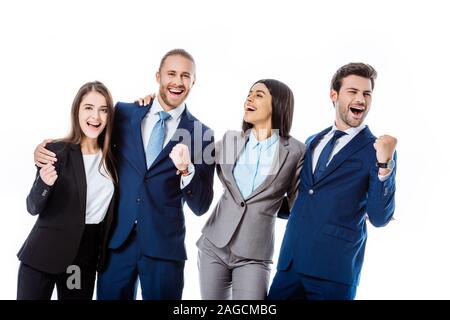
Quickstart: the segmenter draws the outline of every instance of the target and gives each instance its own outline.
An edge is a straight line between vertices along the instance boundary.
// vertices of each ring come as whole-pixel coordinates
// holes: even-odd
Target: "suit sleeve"
[[[277,215],[278,218],[287,219],[289,218],[290,212],[294,204],[298,194],[298,190],[300,182],[300,173],[303,165],[304,159],[305,150],[303,148],[296,166],[295,174],[293,176],[292,180],[289,185],[286,196],[283,199],[282,205]]]
[[[39,173],[40,169],[38,167],[36,178],[30,191],[26,199],[27,211],[32,215],[36,215],[40,214],[43,210],[51,193],[52,188],[44,183],[41,178]]]
[[[202,147],[201,154],[196,154],[192,155],[195,169],[194,175],[188,185],[182,189],[184,199],[187,203],[190,209],[198,216],[202,215],[208,211],[213,199],[213,185],[215,164],[214,157],[214,137],[211,133],[211,141],[202,141]]]
[[[121,109],[121,105],[118,101],[116,104],[114,108],[113,127],[112,133],[111,136],[111,150],[116,161],[117,161],[118,157],[118,150],[117,146],[119,139],[120,123],[125,120],[123,120],[123,113],[121,112],[122,108]]]
[[[370,176],[367,205],[367,213],[370,223],[376,227],[381,227],[386,225],[391,219],[394,213],[395,207],[395,192],[396,188],[395,179],[397,165],[394,169],[387,180],[381,182],[378,176],[378,169],[374,164],[370,172]],[[397,163],[397,154],[395,151],[394,155],[394,159]]]
[[[49,198],[55,186],[58,182],[58,178],[53,186],[48,186],[41,178],[39,172],[41,168],[37,168],[36,178],[28,195],[26,201],[27,211],[32,215],[37,215],[41,214],[44,209]],[[57,172],[58,176],[60,176],[61,169],[60,168],[63,161],[65,144],[61,143],[50,143],[45,147],[49,150],[55,153],[58,160],[55,165],[55,169]]]

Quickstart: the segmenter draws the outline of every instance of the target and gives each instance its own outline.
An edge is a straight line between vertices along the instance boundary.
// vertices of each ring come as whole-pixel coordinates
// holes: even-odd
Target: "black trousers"
[[[17,300],[50,300],[55,286],[56,285],[58,296],[58,300],[92,300],[95,285],[96,269],[99,257],[100,229],[100,225],[96,224],[86,224],[78,252],[76,257],[71,265],[79,267],[79,283],[74,278],[77,272],[68,268],[67,272],[56,274],[52,274],[43,272],[23,263],[20,264],[18,277]]]

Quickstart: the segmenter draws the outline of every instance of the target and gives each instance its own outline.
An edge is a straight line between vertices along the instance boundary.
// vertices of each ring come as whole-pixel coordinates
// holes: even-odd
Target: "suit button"
[[[311,189],[307,192],[311,195],[315,194],[314,193],[314,190],[312,189]]]
[[[188,190],[186,191],[187,195],[192,195],[192,190]]]
[[[241,207],[244,207],[246,205],[244,204],[246,203],[242,202],[240,203]]]
[[[145,177],[144,181],[146,181],[146,182],[150,180],[150,178],[149,177]]]
[[[136,200],[137,203],[140,203],[142,200],[141,196],[140,198],[139,196]]]

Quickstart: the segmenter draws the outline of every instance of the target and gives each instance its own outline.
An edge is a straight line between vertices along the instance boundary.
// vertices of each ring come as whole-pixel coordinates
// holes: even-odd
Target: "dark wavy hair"
[[[294,106],[294,96],[290,88],[282,82],[274,79],[262,79],[255,82],[251,87],[258,83],[261,83],[265,85],[269,91],[272,97],[272,129],[279,129],[279,136],[286,138],[290,137],[290,131],[292,126]],[[243,133],[254,126],[244,120],[243,120],[242,127]]]
[[[351,75],[355,75],[370,79],[372,88],[372,90],[374,89],[375,81],[377,77],[377,72],[371,65],[363,63],[349,63],[339,68],[333,76],[331,82],[331,89],[339,92],[342,85],[342,79],[346,77]]]

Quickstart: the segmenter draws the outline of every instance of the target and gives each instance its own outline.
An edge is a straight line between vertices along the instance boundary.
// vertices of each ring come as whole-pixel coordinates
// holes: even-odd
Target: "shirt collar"
[[[356,127],[351,127],[345,130],[344,132],[349,136],[353,138],[355,136],[367,126],[363,123],[360,126]],[[327,134],[334,134],[335,131],[338,130],[335,124],[334,122],[331,131]]]
[[[186,107],[185,103],[183,101],[183,103],[168,112],[171,116],[171,119],[178,120],[181,116]],[[159,102],[158,98],[154,98],[152,105],[149,112],[150,114],[155,115],[160,111],[164,111],[164,110]]]
[[[248,143],[250,148],[253,149],[259,144],[263,148],[261,149],[265,150],[269,149],[272,145],[278,141],[279,139],[278,133],[275,132],[275,129],[274,131],[270,137],[264,140],[260,141],[258,141],[253,132],[253,130],[251,130]]]

